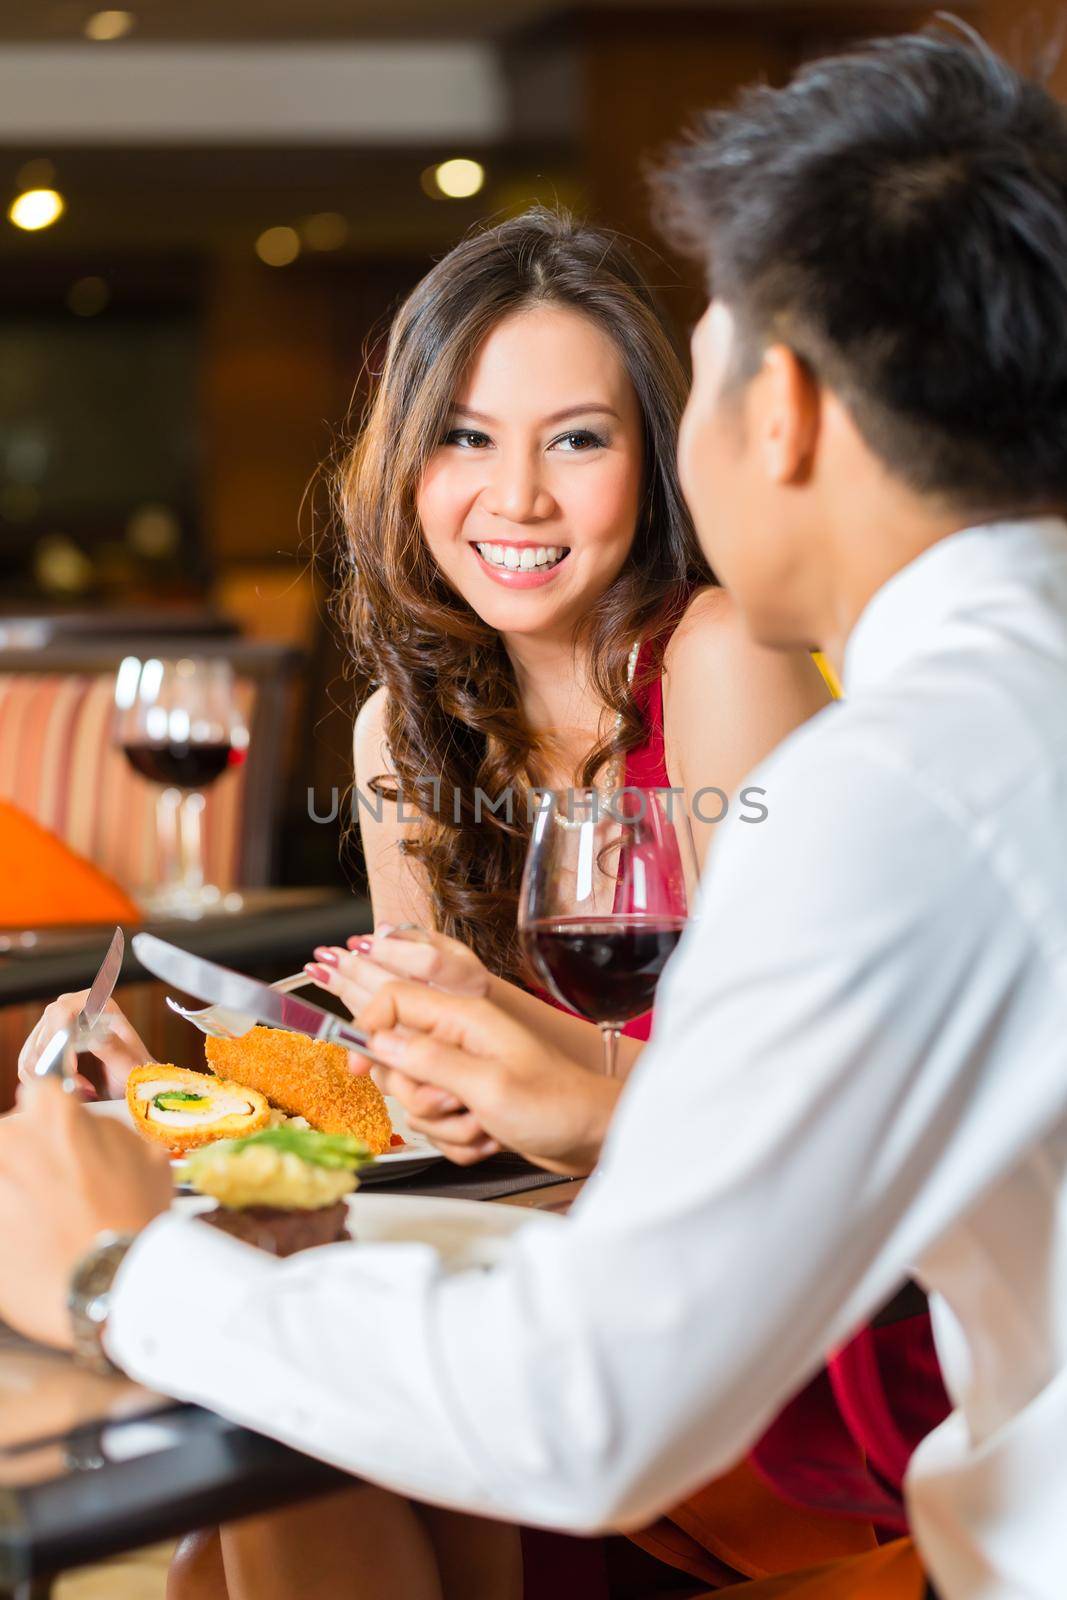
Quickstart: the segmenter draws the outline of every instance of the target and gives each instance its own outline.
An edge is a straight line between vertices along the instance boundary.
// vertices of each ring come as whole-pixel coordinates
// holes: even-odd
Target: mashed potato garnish
[[[196,1163],[195,1189],[228,1209],[242,1209],[252,1205],[294,1210],[315,1210],[332,1204],[358,1187],[358,1180],[353,1172],[313,1166],[290,1153],[264,1146],[253,1146],[229,1155],[217,1145],[206,1149]]]
[[[357,1169],[373,1161],[365,1145],[352,1137],[328,1135],[290,1125],[265,1129],[244,1139],[218,1141],[193,1153],[182,1166],[181,1178],[200,1194],[214,1198],[223,1208],[237,1210],[258,1206],[289,1210],[316,1210],[330,1206],[358,1187]]]

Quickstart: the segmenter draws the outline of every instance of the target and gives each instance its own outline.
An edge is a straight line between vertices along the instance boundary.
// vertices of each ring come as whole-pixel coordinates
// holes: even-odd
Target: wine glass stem
[[[200,793],[191,793],[186,795],[182,803],[180,815],[185,888],[195,894],[204,888],[204,865],[201,820],[206,798]]]
[[[158,793],[156,801],[157,841],[157,884],[165,891],[173,891],[181,883],[179,832],[179,813],[181,802],[181,792],[175,788],[165,788]]]
[[[604,1073],[607,1078],[614,1078],[617,1074],[617,1048],[621,1033],[619,1026],[607,1025],[601,1027],[604,1056]]]

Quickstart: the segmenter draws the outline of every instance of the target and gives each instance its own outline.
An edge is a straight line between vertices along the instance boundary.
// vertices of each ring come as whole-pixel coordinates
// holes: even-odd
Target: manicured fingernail
[[[327,966],[332,967],[337,967],[339,963],[339,953],[336,949],[329,947],[315,947],[314,954],[318,961]]]
[[[348,949],[354,952],[362,955],[366,955],[370,953],[372,946],[372,938],[365,936],[353,936],[346,941]]]
[[[386,937],[392,933],[396,925],[389,922],[384,922],[375,926],[374,932],[376,936]]]
[[[317,982],[324,985],[329,985],[331,974],[327,968],[319,964],[313,963],[306,963],[304,969],[305,972]]]
[[[375,1052],[388,1062],[394,1064],[400,1064],[403,1060],[406,1053],[408,1041],[403,1036],[392,1031],[384,1031],[374,1035],[371,1042]]]

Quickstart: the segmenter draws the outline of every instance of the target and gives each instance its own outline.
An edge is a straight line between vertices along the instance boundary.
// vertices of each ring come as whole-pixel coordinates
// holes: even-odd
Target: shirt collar
[[[870,599],[850,634],[845,653],[843,677],[846,696],[885,680],[907,662],[940,647],[947,624],[967,613],[993,591],[1003,596],[1007,584],[1016,587],[1031,573],[1046,571],[1050,565],[1067,563],[1067,521],[1058,517],[1041,517],[983,524],[957,531],[936,543],[891,577]]]

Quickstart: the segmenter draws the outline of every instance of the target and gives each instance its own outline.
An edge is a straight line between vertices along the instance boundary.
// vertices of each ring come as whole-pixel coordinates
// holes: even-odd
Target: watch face
[[[132,1241],[132,1237],[106,1234],[101,1236],[94,1247],[76,1266],[71,1276],[71,1295],[86,1303],[94,1297],[108,1292],[119,1267]]]
[[[71,1278],[68,1300],[75,1360],[99,1372],[111,1372],[115,1370],[102,1348],[102,1336],[108,1317],[111,1285],[133,1238],[108,1234],[101,1236],[94,1249],[76,1266]]]

